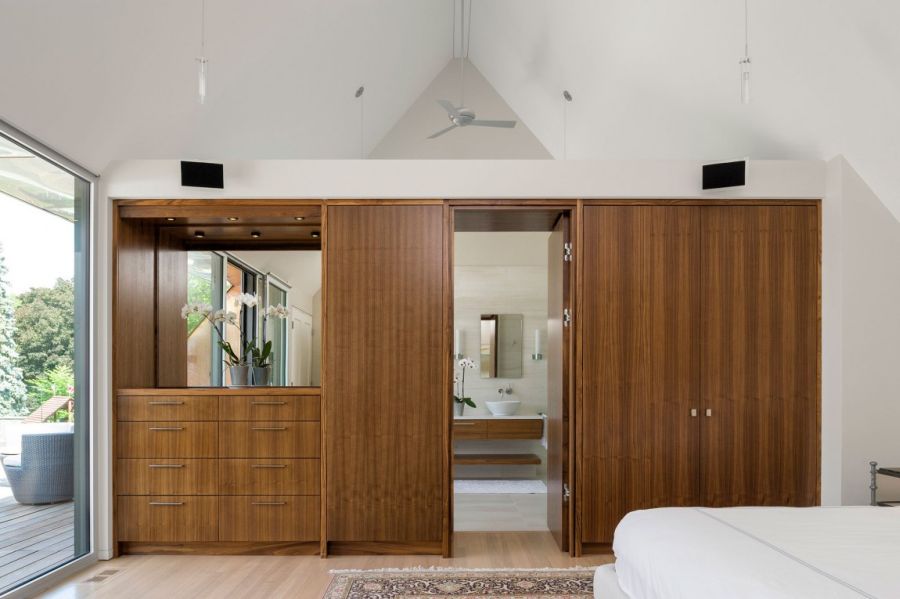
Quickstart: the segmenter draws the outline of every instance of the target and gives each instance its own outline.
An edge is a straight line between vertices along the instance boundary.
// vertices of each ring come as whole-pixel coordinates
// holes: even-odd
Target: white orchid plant
[[[459,373],[454,373],[454,383],[456,392],[454,395],[454,401],[459,404],[464,404],[473,408],[477,407],[474,401],[469,397],[465,396],[465,381],[466,371],[470,369],[476,369],[477,365],[474,361],[466,357],[461,359],[456,363],[459,368]]]
[[[240,353],[233,348],[230,342],[226,341],[218,325],[230,325],[236,327],[243,337],[239,319],[239,312],[246,307],[251,309],[259,304],[258,296],[250,293],[240,293],[234,299],[235,312],[224,309],[214,310],[210,304],[200,302],[186,303],[181,310],[182,319],[187,319],[193,315],[199,316],[209,321],[219,338],[218,344],[224,353],[226,363],[230,366],[244,366],[265,367],[269,365],[272,349],[272,341],[267,341],[262,348],[258,347],[254,339],[245,339],[243,347]],[[266,308],[264,312],[264,319],[273,318],[286,319],[291,311],[286,307],[278,304]],[[250,364],[246,361],[249,356]]]

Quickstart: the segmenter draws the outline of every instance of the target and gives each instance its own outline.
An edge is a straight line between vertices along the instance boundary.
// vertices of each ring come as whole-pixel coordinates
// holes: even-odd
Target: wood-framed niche
[[[142,388],[184,388],[187,384],[187,348],[184,323],[179,312],[187,297],[187,251],[195,250],[321,250],[324,233],[323,201],[317,200],[256,200],[141,199],[137,200],[116,200],[113,204],[113,343],[113,389]]]

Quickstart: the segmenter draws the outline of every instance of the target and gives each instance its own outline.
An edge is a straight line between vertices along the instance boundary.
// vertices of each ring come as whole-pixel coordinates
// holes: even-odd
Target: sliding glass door
[[[0,494],[0,594],[24,587],[31,581],[92,552],[91,519],[91,329],[90,214],[93,180],[51,157],[50,152],[4,126],[0,128],[0,284]]]

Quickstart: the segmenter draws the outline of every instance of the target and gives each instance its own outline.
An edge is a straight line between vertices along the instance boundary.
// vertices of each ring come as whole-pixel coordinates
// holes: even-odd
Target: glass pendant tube
[[[198,98],[201,105],[205,103],[207,88],[207,74],[208,60],[205,55],[205,32],[206,0],[201,0],[201,49],[200,56],[196,59],[198,63]]]
[[[750,52],[749,15],[749,0],[744,0],[745,15],[745,52],[743,57],[739,62],[740,68],[741,90],[741,103],[745,105],[750,104],[751,63]]]

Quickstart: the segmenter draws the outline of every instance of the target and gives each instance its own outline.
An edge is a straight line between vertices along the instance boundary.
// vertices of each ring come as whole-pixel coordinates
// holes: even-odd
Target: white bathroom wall
[[[461,352],[478,363],[481,313],[523,314],[523,378],[481,378],[480,370],[468,371],[465,392],[477,403],[477,408],[465,407],[466,414],[490,414],[484,402],[498,399],[498,389],[511,385],[513,394],[502,398],[522,401],[518,414],[536,414],[547,410],[547,366],[545,360],[537,361],[531,359],[534,348],[534,330],[540,331],[542,343],[546,343],[547,299],[547,248],[548,232],[498,232],[494,233],[456,233],[454,239],[454,328],[462,332]],[[538,441],[457,442],[457,450],[474,452],[535,453],[545,462],[546,452]],[[467,468],[458,472],[466,477],[483,476],[519,477],[533,475],[543,478],[547,469],[544,464],[535,469],[527,467]]]

